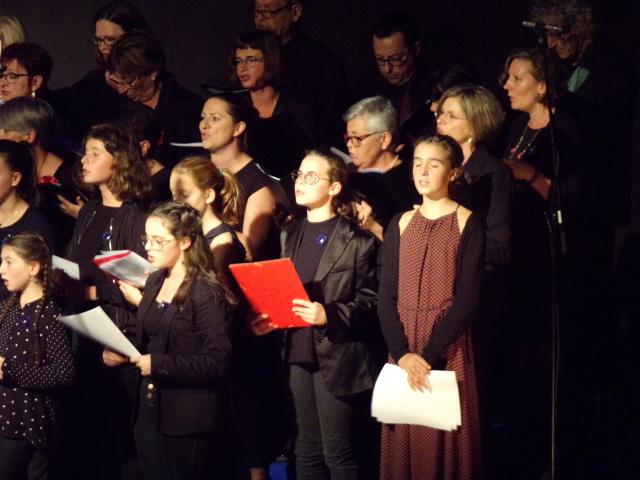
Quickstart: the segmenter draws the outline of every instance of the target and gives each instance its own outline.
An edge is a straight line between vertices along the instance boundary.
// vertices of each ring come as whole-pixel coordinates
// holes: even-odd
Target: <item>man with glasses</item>
[[[373,80],[370,85],[363,87],[358,98],[373,95],[381,95],[391,100],[399,115],[399,121],[401,126],[409,117],[426,104],[428,97],[428,88],[425,74],[420,63],[421,46],[419,28],[414,19],[402,11],[394,11],[379,18],[371,32],[373,59],[377,67],[380,77]]]
[[[337,145],[341,145],[341,115],[348,104],[348,86],[343,63],[334,53],[305,36],[299,29],[299,23],[303,14],[303,0],[254,0],[251,11],[257,29],[271,31],[277,35],[282,42],[286,71],[284,81],[288,97],[291,101],[288,107],[299,121],[312,143],[319,143]],[[298,103],[301,108],[295,108]]]

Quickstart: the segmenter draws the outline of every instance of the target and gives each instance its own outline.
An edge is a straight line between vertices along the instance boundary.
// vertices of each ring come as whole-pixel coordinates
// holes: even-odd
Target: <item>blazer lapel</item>
[[[287,233],[284,237],[284,241],[282,247],[282,258],[290,258],[295,265],[295,258],[298,252],[301,239],[301,235],[307,220],[303,219],[295,224]]]
[[[350,227],[348,222],[345,218],[340,217],[333,233],[320,260],[314,279],[314,282],[318,283],[322,281],[331,270],[335,264],[344,252],[347,245],[355,233]]]
[[[143,301],[140,305],[137,313],[136,324],[136,342],[139,347],[143,342],[143,321],[149,309],[152,305],[163,283],[164,275],[152,275],[146,283],[144,293]]]

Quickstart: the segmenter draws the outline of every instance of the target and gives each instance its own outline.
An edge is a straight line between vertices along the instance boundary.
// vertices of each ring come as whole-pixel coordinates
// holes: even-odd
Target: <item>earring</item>
[[[35,91],[32,91],[31,93],[31,97],[34,98],[36,97],[36,95]]]

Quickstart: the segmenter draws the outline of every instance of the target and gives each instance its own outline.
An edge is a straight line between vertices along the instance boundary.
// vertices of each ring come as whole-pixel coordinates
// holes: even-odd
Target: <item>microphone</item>
[[[526,20],[522,22],[522,26],[526,28],[534,29],[538,31],[543,31],[547,33],[554,33],[556,34],[563,33],[567,30],[564,27],[555,25],[542,23],[540,22],[535,22]]]

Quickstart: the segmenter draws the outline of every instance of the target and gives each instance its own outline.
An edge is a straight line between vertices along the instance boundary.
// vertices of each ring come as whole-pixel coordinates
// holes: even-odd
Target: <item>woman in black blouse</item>
[[[229,477],[228,438],[232,317],[229,302],[213,271],[213,259],[203,234],[200,216],[196,210],[183,203],[169,202],[155,209],[146,220],[144,243],[149,261],[160,270],[151,275],[146,282],[136,322],[136,344],[143,354],[130,359],[143,377],[135,431],[137,452],[145,477],[151,479],[192,480]],[[125,365],[129,359],[106,349],[102,357],[108,366]]]
[[[56,320],[61,312],[52,297],[51,253],[43,238],[33,233],[15,234],[3,242],[1,256],[0,274],[7,289],[13,295],[0,305],[0,477],[4,480],[10,480],[26,478],[33,479],[48,479],[50,453],[54,442],[58,411],[57,389],[71,384],[74,372],[70,342],[63,326]]]

